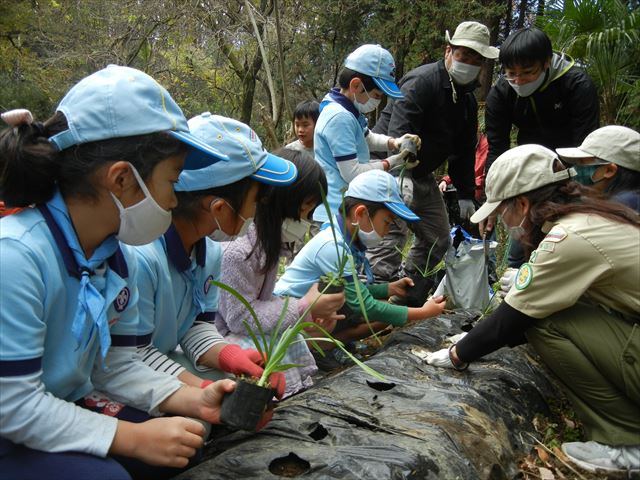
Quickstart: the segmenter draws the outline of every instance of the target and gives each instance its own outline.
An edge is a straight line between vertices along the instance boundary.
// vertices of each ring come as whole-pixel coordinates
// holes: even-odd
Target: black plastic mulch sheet
[[[489,479],[512,478],[517,472],[517,460],[530,450],[532,439],[525,432],[534,434],[532,420],[536,413],[549,413],[544,398],[558,394],[527,348],[503,349],[475,363],[465,372],[432,367],[410,352],[418,346],[430,351],[442,348],[445,337],[461,332],[469,317],[463,314],[455,314],[424,321],[391,334],[381,350],[366,363],[385,376],[386,382],[371,378],[356,366],[322,380],[309,390],[285,401],[278,407],[270,424],[258,434],[232,433],[214,440],[205,453],[209,459],[181,475],[179,479],[270,479],[288,477],[324,479]]]

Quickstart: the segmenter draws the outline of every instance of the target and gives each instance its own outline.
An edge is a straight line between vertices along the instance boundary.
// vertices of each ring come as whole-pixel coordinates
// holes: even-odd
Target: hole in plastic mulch
[[[309,432],[309,436],[313,439],[317,441],[321,440],[328,436],[328,432],[326,428],[325,428],[319,423],[315,424],[314,423],[315,427],[314,429],[310,434]]]
[[[366,381],[367,385],[372,388],[379,391],[387,391],[392,389],[397,385],[394,383],[376,382]]]
[[[308,472],[311,466],[309,462],[299,457],[291,451],[286,457],[280,457],[273,460],[269,465],[269,471],[275,475],[288,478],[293,478]]]

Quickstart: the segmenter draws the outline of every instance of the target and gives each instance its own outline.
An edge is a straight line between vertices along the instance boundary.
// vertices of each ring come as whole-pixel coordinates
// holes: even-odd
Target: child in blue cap
[[[183,113],[164,88],[143,72],[128,67],[110,66],[81,80],[64,96],[54,116],[43,123],[35,122],[27,110],[2,116],[11,126],[0,134],[0,186],[8,206],[31,207],[0,220],[0,413],[0,471],[8,478],[64,478],[129,479],[132,474],[164,479],[185,466],[203,444],[204,427],[198,421],[184,417],[150,418],[164,414],[185,415],[218,424],[222,396],[234,389],[234,381],[223,380],[203,389],[187,386],[175,377],[149,369],[139,360],[135,349],[138,319],[137,263],[118,242],[134,245],[148,243],[163,233],[171,224],[171,210],[177,203],[173,188],[182,168],[193,168],[184,155],[225,160],[225,156],[191,136]],[[97,389],[125,404],[103,414],[88,410],[85,396]]]
[[[370,267],[365,256],[366,249],[378,244],[388,229],[391,222],[397,217],[409,222],[417,221],[418,217],[402,202],[396,180],[389,174],[380,170],[371,170],[357,176],[349,185],[341,208],[347,217],[337,214],[333,219],[338,248],[331,228],[325,223],[322,230],[305,245],[278,281],[274,293],[300,298],[312,284],[319,281],[320,277],[329,273],[339,273],[339,266],[344,255],[350,255],[358,271],[363,270],[367,277],[367,286],[361,285],[367,317],[370,321],[399,326],[407,322],[439,315],[445,307],[444,297],[430,298],[422,307],[416,308],[394,305],[377,299],[386,300],[392,295],[404,296],[413,283],[408,277],[388,284],[374,284]],[[357,272],[353,272],[348,261],[342,274],[347,283],[345,289],[346,305],[351,313],[361,312],[354,282],[360,282]],[[356,324],[344,325],[346,321],[338,322],[337,331],[346,327],[355,327],[350,331],[337,336],[343,340],[351,340],[364,336],[368,330],[367,325],[357,325],[362,322],[359,318]]]
[[[253,221],[261,184],[281,188],[292,183],[297,178],[297,170],[294,164],[263,149],[261,141],[251,128],[236,120],[207,112],[188,120],[191,134],[203,143],[224,152],[229,159],[221,160],[194,154],[186,159],[199,163],[200,168],[182,172],[176,185],[178,203],[173,213],[173,222],[164,235],[150,244],[135,248],[138,264],[137,282],[140,295],[139,347],[144,361],[152,368],[174,375],[186,384],[201,387],[222,376],[220,370],[238,375],[261,377],[263,358],[256,349],[243,349],[236,344],[225,341],[214,325],[218,301],[218,288],[211,284],[212,280],[220,281],[222,252],[220,245],[209,237],[220,240],[230,240],[244,235]],[[269,380],[281,397],[285,386],[282,373],[275,373]]]
[[[302,243],[310,225],[309,218],[314,209],[322,202],[322,191],[326,191],[326,178],[320,166],[305,153],[284,148],[275,152],[294,163],[298,170],[298,178],[290,185],[283,188],[272,188],[258,204],[255,227],[250,228],[247,236],[230,243],[225,250],[222,263],[222,282],[240,292],[255,310],[264,332],[270,336],[278,324],[283,311],[282,330],[294,324],[301,316],[306,314],[305,320],[316,324],[329,331],[335,327],[335,321],[344,317],[335,313],[344,305],[344,293],[320,294],[316,284],[312,285],[300,299],[290,299],[284,311],[285,298],[273,295],[281,258],[291,259],[296,242]],[[253,344],[244,324],[245,320],[253,325],[252,318],[247,316],[247,308],[228,292],[221,291],[216,323],[219,330],[228,340],[248,346]],[[317,371],[315,361],[302,335],[289,347],[282,363],[299,365],[285,371],[286,383],[285,397],[293,394],[312,385],[312,375]],[[314,338],[323,335],[314,328],[310,333]]]
[[[397,138],[371,132],[368,127],[365,115],[376,110],[383,96],[387,95],[393,98],[401,98],[402,94],[395,82],[395,63],[391,54],[379,45],[366,44],[359,47],[347,57],[338,78],[338,87],[334,88],[325,96],[320,105],[320,114],[315,128],[314,139],[314,151],[316,160],[321,164],[327,176],[328,188],[327,197],[332,214],[336,214],[341,203],[342,195],[348,185],[358,174],[374,169],[387,171],[399,169],[403,166],[410,169],[416,166],[418,162],[410,161],[409,154],[418,151],[420,140],[418,136],[409,133]],[[371,160],[370,151],[401,151],[383,160]],[[313,219],[322,222],[329,220],[323,205],[314,211]]]

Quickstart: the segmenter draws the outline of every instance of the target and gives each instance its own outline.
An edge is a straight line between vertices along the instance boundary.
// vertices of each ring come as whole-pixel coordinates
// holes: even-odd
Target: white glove
[[[458,199],[459,206],[461,219],[468,219],[476,212],[475,206],[472,200],[468,199]]]
[[[460,333],[446,338],[446,342],[450,343],[451,344],[455,344],[464,338],[468,333],[469,332],[462,332]]]
[[[395,149],[401,151],[406,149],[410,150],[413,154],[417,153],[421,146],[421,139],[418,135],[412,134],[407,133],[398,138],[394,138]]]
[[[398,154],[390,156],[386,159],[389,163],[389,169],[390,171],[396,168],[404,166],[407,169],[412,169],[416,167],[419,163],[419,161],[414,159],[413,161],[408,161],[408,157],[412,154],[409,150],[405,149]]]
[[[413,180],[409,177],[405,176],[403,177],[396,177],[396,180],[400,188],[400,194],[403,200],[406,205],[411,205],[413,198]]]
[[[448,368],[455,369],[451,361],[449,353],[449,348],[445,348],[435,352],[429,353],[426,358],[426,362],[431,365],[438,367]]]
[[[496,293],[500,298],[504,298],[510,290],[515,282],[516,276],[519,269],[513,268],[507,268],[503,274],[500,279],[500,290]]]

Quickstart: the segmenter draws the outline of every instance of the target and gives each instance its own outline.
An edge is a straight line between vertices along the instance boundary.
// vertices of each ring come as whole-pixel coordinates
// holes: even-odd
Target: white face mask
[[[535,81],[525,84],[521,85],[517,85],[509,81],[509,84],[520,97],[527,97],[531,95],[540,88],[544,81],[546,76],[543,70]]]
[[[112,192],[111,195],[119,211],[120,217],[120,226],[116,237],[120,241],[126,244],[135,246],[147,244],[153,241],[167,231],[171,223],[172,216],[170,211],[165,210],[160,207],[148,190],[146,185],[133,165],[129,163],[135,178],[146,197],[139,202],[129,207],[125,208],[116,196]]]
[[[481,67],[464,63],[452,59],[452,63],[448,71],[449,74],[456,84],[461,85],[466,85],[476,80],[477,79],[481,69]]]
[[[501,216],[501,220],[503,225],[508,231],[510,237],[515,240],[519,240],[525,235],[525,230],[523,226],[522,226],[526,218],[526,214],[522,219],[518,226],[509,226],[505,223],[503,215],[509,207],[506,207]]]
[[[213,240],[219,242],[228,242],[233,241],[238,238],[245,236],[249,228],[253,223],[253,217],[244,218],[236,212],[236,215],[243,220],[243,224],[239,232],[235,235],[231,235],[225,232],[220,225],[218,219],[214,217],[214,219],[218,228],[208,237]],[[235,212],[235,210],[226,200],[222,199],[231,209]],[[219,199],[215,199],[210,203],[214,202]]]
[[[310,223],[303,219],[297,221],[291,218],[287,218],[283,220],[282,229],[282,242],[289,243],[289,242],[302,241],[310,227]]]
[[[367,216],[372,229],[370,232],[365,232],[360,228],[358,223],[352,223],[352,225],[358,227],[358,237],[362,244],[367,248],[371,248],[375,247],[380,244],[383,238],[377,233],[367,211]]]
[[[377,109],[382,99],[377,99],[370,97],[366,89],[363,84],[364,91],[368,98],[367,102],[363,104],[354,99],[354,103],[357,108],[361,113],[366,114],[371,112]]]

